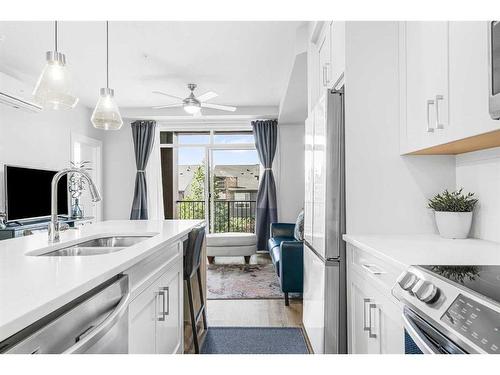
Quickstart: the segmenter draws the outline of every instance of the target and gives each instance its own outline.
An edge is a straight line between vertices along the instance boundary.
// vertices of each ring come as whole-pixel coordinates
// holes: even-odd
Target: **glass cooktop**
[[[500,303],[500,266],[451,266],[442,265],[438,266],[420,266],[429,271],[474,291],[488,298]]]

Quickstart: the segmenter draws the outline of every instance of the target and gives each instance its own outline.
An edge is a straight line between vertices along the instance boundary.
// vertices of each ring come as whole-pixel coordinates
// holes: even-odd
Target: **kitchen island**
[[[25,237],[0,241],[0,343],[117,275],[125,275],[129,278],[130,323],[133,323],[134,303],[153,281],[159,279],[165,270],[174,269],[177,277],[176,286],[177,303],[179,307],[177,317],[182,330],[182,242],[193,228],[204,221],[198,220],[171,220],[159,221],[148,220],[144,221],[107,221],[80,228],[61,232],[61,241],[56,244],[48,244],[47,235],[42,233]],[[148,237],[140,242],[113,252],[87,256],[40,256],[47,253],[79,243],[93,239],[112,236],[139,236]],[[158,345],[154,343],[148,346],[133,339],[134,327],[129,327],[129,348],[131,352],[136,352],[143,347],[148,353]],[[182,337],[176,346],[176,352],[182,351]],[[140,327],[143,332],[146,327]]]

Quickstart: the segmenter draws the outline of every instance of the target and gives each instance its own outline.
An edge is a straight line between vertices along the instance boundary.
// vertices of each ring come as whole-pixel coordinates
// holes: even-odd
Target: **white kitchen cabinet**
[[[401,153],[406,153],[434,146],[443,142],[450,126],[449,120],[448,63],[449,22],[421,21],[410,21],[400,23],[400,48],[401,104]]]
[[[132,300],[129,306],[129,352],[133,354],[170,354],[182,352],[182,332],[183,326],[182,311],[182,257],[178,257],[162,269],[161,274],[155,273],[154,280],[139,294]]]
[[[181,320],[183,306],[181,301],[183,297],[182,292],[182,285],[183,279],[179,269],[173,268],[160,277],[159,282],[158,307],[157,306],[158,318],[156,322],[156,332],[155,336],[156,346],[156,353],[177,353],[181,351],[182,335],[182,325],[178,323],[183,321]]]
[[[488,102],[489,91],[488,84],[488,22],[479,21],[427,22],[401,22],[400,27],[400,40],[401,112],[401,154],[453,154],[477,150],[482,148],[495,146],[488,133],[500,130],[500,121],[492,120],[489,115]],[[470,137],[483,136],[472,141]]]
[[[304,248],[304,275],[303,298],[303,325],[314,353],[321,354],[325,352],[325,299],[326,269],[325,264],[317,257],[309,247],[305,243]]]
[[[375,304],[373,293],[370,293],[371,289],[366,279],[361,278],[354,274],[349,278],[348,291],[348,331],[349,353],[354,354],[378,354],[380,351],[376,335],[375,322],[369,322],[370,314],[374,308],[370,308],[370,304]],[[370,318],[375,319],[375,315],[373,312]],[[370,334],[370,327],[372,327],[373,332]]]
[[[331,85],[332,75],[332,22],[328,22],[324,25],[322,34],[319,39],[318,48],[318,66],[317,68],[319,73],[318,76],[321,81],[317,83],[320,90],[320,95],[323,90]]]
[[[400,271],[399,268],[349,245],[347,255],[347,298],[348,304],[347,308],[348,324],[348,349],[351,354],[397,354],[404,353],[404,331],[402,319],[402,308],[397,300],[392,297],[391,290]]]
[[[332,43],[331,52],[332,65],[330,82],[331,84],[331,89],[344,73],[345,69],[345,31],[346,21],[334,21],[331,26],[331,39]]]
[[[132,301],[129,306],[129,353],[136,354],[151,354],[156,352],[156,345],[155,341],[157,312],[157,291],[159,286],[158,281],[152,284]]]
[[[488,78],[488,22],[482,21],[456,21],[450,23],[449,53],[450,57],[450,105],[451,133],[448,142],[500,129],[500,121],[491,119],[488,106],[489,95]]]

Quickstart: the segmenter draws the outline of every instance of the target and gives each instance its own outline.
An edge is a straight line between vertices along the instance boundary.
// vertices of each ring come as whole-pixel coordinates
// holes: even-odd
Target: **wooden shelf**
[[[404,154],[407,155],[455,155],[475,151],[487,149],[496,147],[500,147],[500,130],[485,133],[440,145]]]

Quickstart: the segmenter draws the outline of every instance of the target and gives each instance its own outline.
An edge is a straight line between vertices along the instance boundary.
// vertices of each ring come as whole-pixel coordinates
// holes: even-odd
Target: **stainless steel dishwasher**
[[[119,275],[97,287],[7,339],[0,343],[0,352],[8,354],[47,354],[100,353],[104,354],[123,353],[128,353],[128,313],[129,293],[128,276]]]

